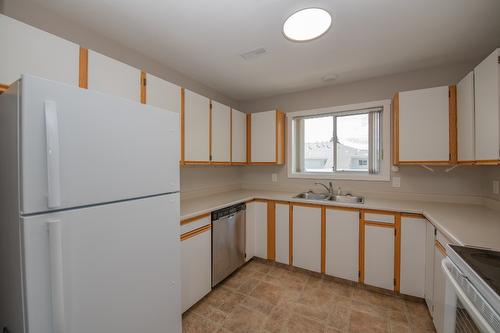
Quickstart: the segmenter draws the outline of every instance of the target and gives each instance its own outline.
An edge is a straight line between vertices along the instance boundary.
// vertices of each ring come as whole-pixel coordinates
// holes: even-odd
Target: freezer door
[[[29,333],[65,333],[112,332],[129,333],[146,332],[150,333],[181,332],[179,194],[174,194],[111,204],[28,217],[22,220],[26,320]]]
[[[109,202],[179,191],[179,117],[176,113],[116,97],[31,76],[24,75],[21,81],[21,199],[21,213],[25,214]]]

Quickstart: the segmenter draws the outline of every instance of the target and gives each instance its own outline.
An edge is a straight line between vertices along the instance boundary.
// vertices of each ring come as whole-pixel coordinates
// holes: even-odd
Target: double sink
[[[320,185],[324,187],[328,190],[328,193],[316,193],[312,191],[304,192],[298,194],[294,198],[317,201],[330,201],[342,203],[360,204],[364,204],[364,197],[360,196],[356,196],[349,194],[342,194],[338,193],[337,195],[333,194],[333,186],[331,182],[329,187],[320,183],[316,183],[316,185]]]

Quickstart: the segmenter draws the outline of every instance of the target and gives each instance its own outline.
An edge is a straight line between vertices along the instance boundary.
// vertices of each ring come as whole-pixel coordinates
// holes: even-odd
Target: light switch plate
[[[272,182],[277,182],[278,180],[277,174],[276,173],[272,173]]]
[[[492,185],[492,187],[493,193],[498,195],[500,191],[499,186],[500,188],[499,184],[499,180],[493,180]]]
[[[392,187],[396,188],[400,188],[400,182],[401,178],[399,177],[393,177],[392,180]]]

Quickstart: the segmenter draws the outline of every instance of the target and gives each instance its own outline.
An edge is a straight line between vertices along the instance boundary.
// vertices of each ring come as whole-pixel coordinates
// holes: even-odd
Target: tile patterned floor
[[[222,283],[203,299],[183,315],[183,333],[294,333],[375,332],[406,333],[435,332],[433,325],[425,304],[378,293],[337,281],[327,277],[286,266],[278,265],[254,259]]]

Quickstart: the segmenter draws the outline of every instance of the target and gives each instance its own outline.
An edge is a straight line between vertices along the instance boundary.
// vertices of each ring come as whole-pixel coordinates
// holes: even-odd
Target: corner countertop
[[[181,220],[211,212],[215,210],[254,199],[259,199],[319,204],[324,205],[338,206],[391,211],[422,214],[442,233],[453,243],[461,245],[482,247],[500,251],[500,211],[480,205],[419,201],[390,199],[366,197],[364,204],[347,204],[332,202],[322,202],[293,198],[297,193],[265,191],[254,191],[240,190],[220,193],[208,196],[181,200]]]

